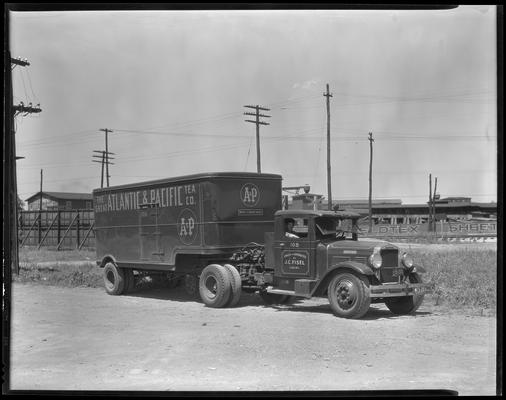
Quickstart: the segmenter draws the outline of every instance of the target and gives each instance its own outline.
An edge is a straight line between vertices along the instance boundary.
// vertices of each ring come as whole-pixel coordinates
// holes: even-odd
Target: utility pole
[[[95,150],[93,150],[94,153],[98,153],[99,154],[94,154],[91,156],[100,160],[92,160],[92,162],[101,163],[101,188],[105,187],[104,186],[104,166],[109,164],[114,165],[114,163],[110,162],[109,159],[114,159],[114,157],[110,157],[109,155],[114,155],[115,153],[103,151]],[[106,153],[107,155],[107,162],[106,159]]]
[[[369,132],[369,137],[368,139],[370,143],[370,153],[369,174],[369,231],[367,232],[371,233],[372,231],[372,173],[373,151],[373,144],[374,140],[372,136],[372,132]]]
[[[4,154],[3,176],[5,185],[3,214],[4,222],[4,239],[5,263],[8,267],[7,271],[8,279],[10,279],[10,272],[13,271],[19,275],[18,225],[18,202],[16,164],[16,160],[20,158],[16,156],[15,133],[15,117],[20,114],[26,115],[41,112],[40,105],[33,106],[30,102],[26,107],[22,101],[17,105],[13,104],[12,70],[17,66],[26,67],[30,65],[27,59],[15,58],[11,58],[9,49],[4,52],[4,65],[11,64],[11,68],[6,70],[4,87],[6,91],[4,106],[5,125],[4,144],[3,148]],[[8,43],[8,32],[7,34],[6,43]]]
[[[328,195],[328,210],[332,211],[332,201],[331,180],[331,170],[330,147],[330,98],[333,95],[329,93],[329,84],[326,84],[327,91],[322,95],[326,97],[327,119],[327,173]]]
[[[429,231],[433,231],[435,227],[435,215],[436,217],[435,208],[435,201],[437,197],[436,190],[437,192],[437,177],[435,177],[434,191],[432,193],[432,176],[433,175],[429,174],[429,203],[428,201],[429,209],[429,215],[428,219],[429,225]]]
[[[40,173],[40,190],[39,209],[39,213],[38,232],[38,242],[40,245],[41,240],[42,222],[42,213],[43,193],[43,171],[41,168]]]
[[[428,229],[430,233],[432,230],[432,213],[431,209],[432,205],[432,176],[433,175],[429,174],[429,198],[428,205],[429,209],[428,214]]]
[[[109,171],[109,167],[108,169],[109,163],[109,154],[113,154],[114,153],[109,153],[108,148],[108,133],[110,132],[112,133],[113,131],[109,129],[105,128],[102,128],[99,130],[105,132],[105,156],[106,162],[105,160],[106,167],[106,171],[107,187],[109,187],[109,177],[110,179]]]
[[[434,190],[432,198],[432,213],[433,229],[435,232],[436,228],[436,212],[435,205],[437,186],[437,177],[435,177],[434,188]]]
[[[260,144],[259,125],[269,125],[269,123],[264,122],[260,121],[260,117],[270,118],[271,116],[263,114],[260,114],[260,110],[265,111],[270,111],[270,109],[262,107],[258,105],[254,106],[250,105],[243,106],[247,108],[255,109],[255,113],[248,112],[244,112],[244,115],[248,115],[255,116],[255,120],[245,120],[246,122],[255,123],[256,125],[256,138],[257,160],[257,173],[261,173],[261,165],[260,148]]]

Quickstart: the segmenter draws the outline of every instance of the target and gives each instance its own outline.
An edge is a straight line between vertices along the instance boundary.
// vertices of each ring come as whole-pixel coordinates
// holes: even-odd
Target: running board
[[[303,295],[294,291],[289,290],[275,289],[271,286],[270,286],[266,288],[267,293],[269,293],[282,295],[295,296],[300,297],[311,298],[311,296],[309,295]]]

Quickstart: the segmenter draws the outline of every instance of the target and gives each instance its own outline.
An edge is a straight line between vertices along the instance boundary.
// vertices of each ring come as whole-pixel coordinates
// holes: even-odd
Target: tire
[[[266,292],[266,291],[259,291],[260,297],[261,297],[265,304],[269,305],[284,304],[289,300],[291,296]]]
[[[224,266],[227,270],[229,274],[229,278],[231,283],[231,293],[230,298],[228,302],[225,306],[229,307],[233,307],[237,305],[240,299],[242,291],[242,282],[241,277],[238,270],[233,266],[229,264],[225,264]]]
[[[412,296],[399,297],[385,298],[385,304],[393,314],[400,315],[404,315],[411,314],[415,313],[422,303],[424,299],[425,294],[416,294]],[[416,273],[412,273],[409,277],[409,281],[412,283],[422,283],[421,277]]]
[[[356,275],[352,273],[345,272],[337,274],[331,281],[328,287],[328,297],[331,308],[334,314],[339,317],[351,319],[356,319],[360,318],[368,311],[371,301],[369,288],[369,284],[365,278]]]
[[[105,265],[103,272],[104,282],[105,289],[108,294],[113,295],[119,295],[123,293],[125,288],[126,279],[125,278],[125,273],[124,269],[117,267],[114,263],[110,262]]]
[[[123,293],[124,294],[133,292],[135,285],[135,280],[133,272],[133,269],[129,268],[123,268],[123,270],[125,278],[125,285]]]
[[[208,307],[219,308],[224,307],[230,299],[232,286],[227,268],[217,264],[212,264],[203,269],[199,282],[199,292],[202,300]]]

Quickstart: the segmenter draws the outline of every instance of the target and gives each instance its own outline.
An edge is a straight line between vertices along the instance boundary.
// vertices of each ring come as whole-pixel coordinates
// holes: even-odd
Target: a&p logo
[[[247,183],[242,186],[240,193],[241,200],[243,204],[247,207],[253,207],[257,205],[259,201],[260,195],[260,191],[258,187],[254,184],[250,183]]]
[[[191,209],[185,208],[179,215],[177,223],[177,231],[181,241],[185,244],[189,245],[193,243],[198,234],[197,218],[195,214]]]

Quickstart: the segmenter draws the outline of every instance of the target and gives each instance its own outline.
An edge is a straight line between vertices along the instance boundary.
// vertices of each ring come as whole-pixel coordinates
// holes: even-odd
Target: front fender
[[[354,272],[355,274],[368,276],[370,275],[374,275],[374,270],[370,267],[362,263],[357,262],[353,261],[347,261],[338,264],[332,265],[327,271],[320,281],[316,286],[313,291],[312,295],[322,295],[326,290],[331,280],[335,275],[338,271],[347,272]]]

